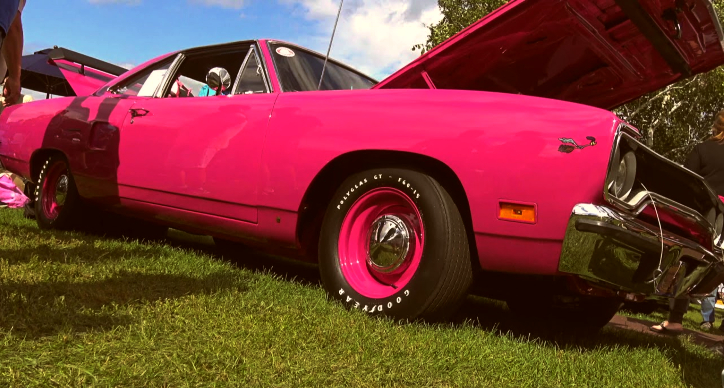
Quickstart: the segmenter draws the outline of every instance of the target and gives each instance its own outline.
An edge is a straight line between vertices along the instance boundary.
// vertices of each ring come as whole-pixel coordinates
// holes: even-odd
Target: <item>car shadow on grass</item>
[[[641,330],[630,330],[611,323],[599,332],[592,334],[564,332],[540,325],[537,317],[532,315],[525,321],[520,321],[517,315],[512,314],[503,302],[470,296],[463,303],[461,307],[451,319],[452,326],[471,325],[482,330],[502,335],[507,335],[526,341],[535,341],[543,345],[568,350],[586,352],[597,351],[601,349],[634,348],[656,349],[667,356],[681,371],[683,381],[689,386],[697,388],[711,387],[712,381],[717,381],[717,387],[721,383],[720,376],[724,365],[720,356],[702,349],[697,349],[687,345],[679,338],[659,335]],[[636,319],[636,323],[641,326],[657,323]],[[689,337],[689,342],[703,344],[695,338]],[[692,336],[704,335],[695,331],[690,331]],[[535,298],[531,298],[531,303],[535,303]]]
[[[226,271],[200,277],[164,274],[152,274],[123,271],[98,280],[21,282],[17,281],[7,281],[0,283],[0,330],[30,339],[52,335],[63,332],[81,333],[90,331],[107,330],[120,326],[133,324],[136,319],[129,314],[129,305],[141,310],[144,306],[192,295],[211,294],[223,290],[245,291],[247,280],[244,276]]]
[[[237,243],[233,249],[217,247],[211,237],[191,234],[182,231],[170,229],[165,243],[171,246],[187,250],[191,249],[199,253],[210,255],[218,259],[229,263],[237,267],[258,274],[269,274],[283,281],[296,283],[305,286],[321,286],[321,280],[318,265],[290,259],[278,256],[265,254]]]
[[[90,233],[74,231],[70,232],[66,231],[42,230],[33,225],[15,224],[2,224],[4,245],[0,245],[0,259],[5,260],[10,265],[27,263],[33,260],[56,263],[99,263],[116,260],[122,257],[149,258],[169,255],[168,249],[160,244],[149,244],[144,241],[127,236],[119,235],[111,237],[103,233]],[[134,240],[140,242],[136,244],[125,244]],[[109,242],[119,242],[114,244]]]
[[[238,254],[231,254],[214,250],[213,254],[217,257],[234,265],[239,268],[245,269],[255,273],[264,274],[269,274],[283,281],[287,282],[296,283],[303,286],[321,286],[321,280],[318,267],[317,265],[300,262],[276,256],[267,255],[251,250],[246,250]]]

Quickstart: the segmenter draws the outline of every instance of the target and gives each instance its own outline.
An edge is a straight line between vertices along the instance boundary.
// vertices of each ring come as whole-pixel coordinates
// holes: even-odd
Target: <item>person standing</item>
[[[2,0],[0,6],[0,53],[0,76],[3,81],[3,89],[2,96],[4,97],[3,106],[8,106],[16,103],[20,100],[21,92],[21,67],[22,53],[24,41],[24,35],[22,23],[22,12],[25,6],[26,0]]]
[[[718,288],[715,288],[709,296],[706,297],[701,300],[701,308],[702,322],[699,327],[703,330],[708,330],[712,329],[715,323],[715,308],[718,295]],[[722,325],[720,323],[719,330],[722,330]]]
[[[696,145],[685,161],[684,167],[702,176],[719,197],[724,201],[724,110],[720,110],[715,116],[712,128],[714,133],[709,139]],[[690,301],[688,297],[675,298],[670,305],[669,316],[667,320],[658,325],[654,325],[650,329],[655,332],[671,334],[679,334],[683,332],[683,317],[687,311]],[[711,304],[710,315],[705,316],[705,321],[713,322],[715,297],[709,296],[706,302],[702,300],[702,316],[705,309],[704,303]],[[703,328],[708,325],[701,324]],[[714,299],[713,304],[710,299]]]
[[[21,16],[26,0],[0,0],[0,80],[2,80],[2,103],[0,107],[0,112],[7,106],[13,105],[21,100],[21,62],[24,37]],[[25,182],[19,181],[18,177],[6,172],[0,163],[0,175],[8,175],[5,184],[1,189],[0,194],[11,194],[2,197],[6,199],[15,197],[13,187],[24,186]],[[26,205],[26,215],[29,209]],[[0,205],[5,204],[0,201]]]

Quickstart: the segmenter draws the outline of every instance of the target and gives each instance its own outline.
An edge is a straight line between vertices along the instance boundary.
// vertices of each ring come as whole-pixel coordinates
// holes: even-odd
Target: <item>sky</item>
[[[199,46],[242,40],[264,38],[285,40],[326,54],[339,5],[339,0],[28,0],[23,15],[25,41],[24,50],[25,54],[57,45],[129,68],[157,56],[171,51]],[[436,0],[345,0],[341,17],[334,40],[331,56],[379,80],[413,60],[418,54],[410,49],[414,44],[423,43],[428,35],[425,25],[437,22],[441,17]]]

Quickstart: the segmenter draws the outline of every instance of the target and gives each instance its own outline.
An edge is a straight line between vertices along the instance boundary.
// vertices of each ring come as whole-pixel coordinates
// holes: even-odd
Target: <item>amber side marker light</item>
[[[502,220],[514,221],[528,223],[536,223],[537,219],[537,210],[535,204],[525,204],[506,202],[499,202],[499,213],[498,218]]]

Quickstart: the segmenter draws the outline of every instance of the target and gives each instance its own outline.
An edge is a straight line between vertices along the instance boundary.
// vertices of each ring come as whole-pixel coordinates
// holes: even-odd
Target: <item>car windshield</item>
[[[324,57],[281,44],[270,44],[279,79],[284,91],[317,91],[324,64]],[[374,80],[352,70],[328,61],[323,80],[320,90],[347,90],[368,89],[377,84]]]

